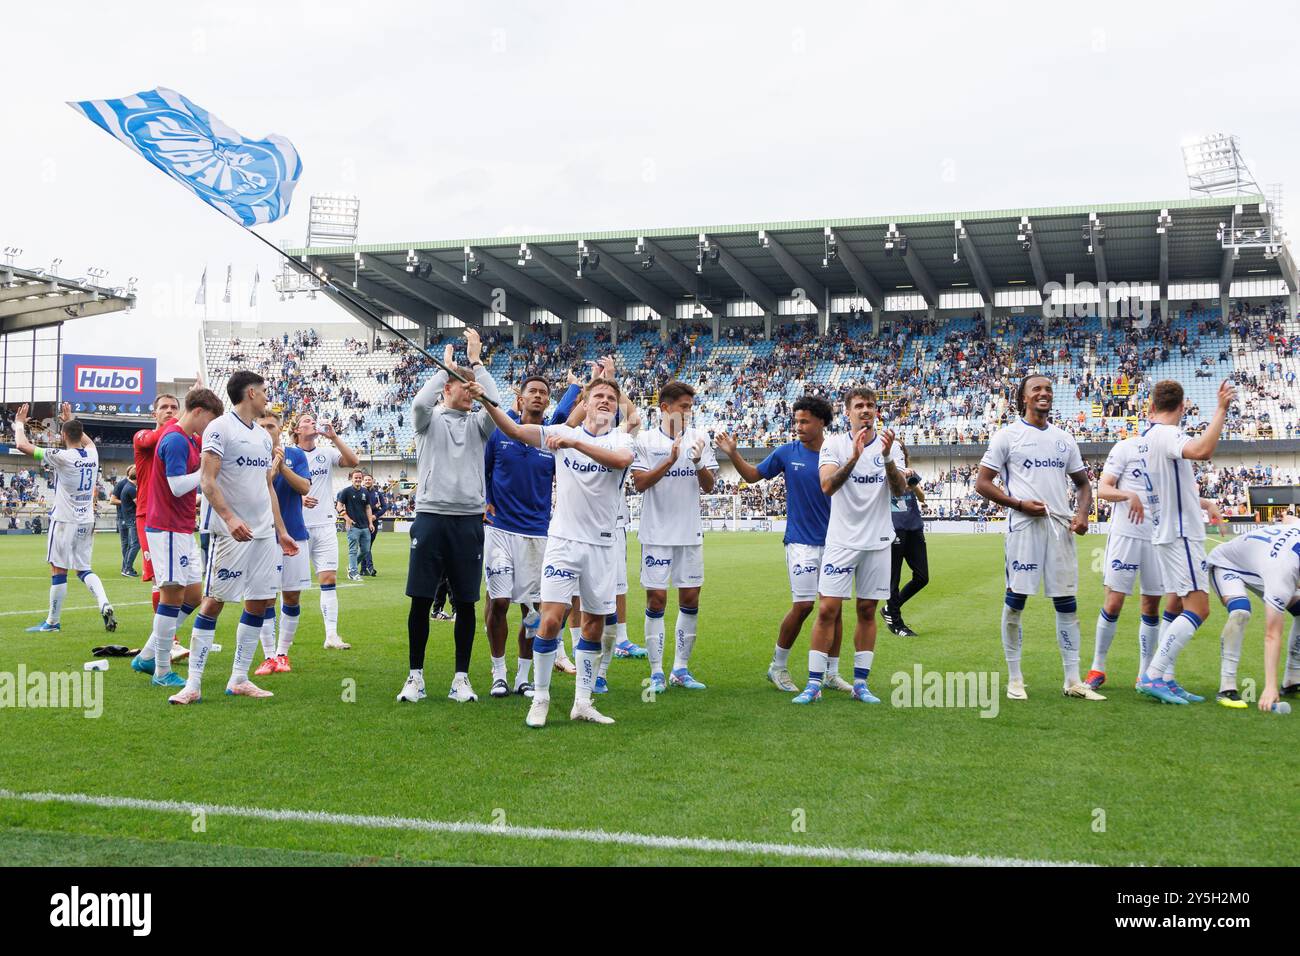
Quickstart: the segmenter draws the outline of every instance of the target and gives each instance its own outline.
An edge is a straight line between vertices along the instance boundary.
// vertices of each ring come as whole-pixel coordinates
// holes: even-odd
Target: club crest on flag
[[[261,140],[248,139],[175,91],[161,87],[119,99],[73,102],[68,104],[220,211],[246,227],[277,220],[288,211],[292,192],[303,169],[295,147],[284,137],[273,135]]]

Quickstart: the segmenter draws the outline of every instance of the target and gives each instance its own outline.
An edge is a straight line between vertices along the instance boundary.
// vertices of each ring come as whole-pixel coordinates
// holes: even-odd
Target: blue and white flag
[[[247,227],[274,221],[288,212],[292,193],[303,167],[294,146],[283,136],[271,135],[261,140],[247,139],[213,115],[172,90],[160,87],[119,99],[72,102],[68,104],[225,215]]]

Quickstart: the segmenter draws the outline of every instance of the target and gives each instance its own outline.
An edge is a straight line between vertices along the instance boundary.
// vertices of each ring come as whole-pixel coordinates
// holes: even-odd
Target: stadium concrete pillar
[[[712,315],[711,324],[712,338],[714,345],[717,345],[720,340],[721,323],[720,316],[716,313]]]
[[[871,312],[872,318],[872,336],[878,339],[880,334],[881,316],[882,309],[878,308],[872,308]]]
[[[986,301],[983,307],[983,311],[986,334],[991,336],[993,325],[993,305]]]
[[[521,344],[523,336],[522,332],[523,326],[520,322],[513,322],[512,324],[513,344],[517,349]]]
[[[772,337],[773,325],[773,315],[769,312],[764,312],[764,339],[770,341]]]
[[[1161,323],[1166,324],[1169,320],[1169,302],[1167,294],[1160,297],[1159,304],[1159,312]]]
[[[927,306],[927,318],[930,323],[937,323],[937,306]]]
[[[666,313],[660,315],[660,337],[662,342],[667,342],[670,336],[669,315]]]
[[[1226,290],[1220,293],[1220,305],[1221,321],[1225,321],[1230,313],[1230,297]]]
[[[571,332],[571,320],[566,318],[561,320],[561,344],[564,345],[568,344]]]

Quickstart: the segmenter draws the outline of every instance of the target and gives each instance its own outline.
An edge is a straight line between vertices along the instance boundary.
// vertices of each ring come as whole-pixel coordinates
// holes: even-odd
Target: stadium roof
[[[769,315],[781,311],[777,303],[800,287],[819,310],[829,307],[831,296],[860,294],[879,312],[889,295],[920,295],[929,308],[939,308],[939,295],[955,291],[979,292],[988,304],[999,290],[1048,287],[1049,283],[1151,283],[1166,298],[1170,282],[1213,281],[1224,296],[1235,279],[1283,279],[1293,294],[1297,289],[1293,260],[1286,246],[1257,240],[1272,235],[1263,196],[1251,195],[1162,201],[631,230],[303,248],[285,251],[353,288],[378,308],[432,327],[441,312],[478,326],[499,288],[506,289],[506,317],[527,324],[529,307],[544,308],[563,320],[573,320],[579,308],[591,306],[622,321],[628,305],[643,304],[660,317],[677,315],[678,304],[699,302],[713,314],[731,300],[748,299]],[[831,242],[834,254],[824,263]]]
[[[67,279],[46,274],[43,270],[33,271],[3,264],[0,268],[0,335],[55,325],[70,319],[106,314],[131,308],[135,302],[135,292],[128,289],[111,289],[91,285],[80,279]]]

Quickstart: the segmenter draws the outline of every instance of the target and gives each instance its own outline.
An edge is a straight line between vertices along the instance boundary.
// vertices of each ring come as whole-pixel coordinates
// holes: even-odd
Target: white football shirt
[[[97,449],[93,443],[84,447],[69,449],[64,448],[44,450],[43,462],[54,474],[54,502],[50,514],[50,520],[78,524],[92,523],[95,519],[94,504],[99,465]]]
[[[307,496],[317,499],[317,505],[313,508],[308,508],[304,503],[303,510],[304,525],[309,528],[323,526],[333,527],[336,522],[332,476],[333,469],[338,466],[342,454],[333,444],[322,444],[318,442],[312,451],[303,450],[309,464],[311,485]]]
[[[1133,522],[1130,516],[1130,506],[1128,500],[1112,503],[1112,514],[1110,522],[1110,534],[1150,541],[1153,535],[1153,512],[1152,491],[1142,459],[1137,450],[1141,440],[1139,436],[1131,436],[1116,443],[1108,454],[1103,469],[1103,474],[1115,477],[1118,490],[1139,494],[1144,510],[1144,520],[1139,524]]]
[[[1300,525],[1266,527],[1240,536],[1214,549],[1208,556],[1208,563],[1214,567],[1239,573],[1248,584],[1262,591],[1266,603],[1279,611],[1286,611],[1297,599],[1297,590],[1300,586]]]
[[[677,460],[657,483],[643,493],[639,536],[640,543],[655,546],[678,546],[702,544],[701,494],[696,466],[690,459],[690,450],[694,442],[702,439],[704,443],[699,468],[717,472],[719,467],[715,452],[710,446],[708,436],[689,427],[684,433]],[[660,427],[639,433],[634,444],[635,459],[631,467],[633,471],[648,471],[657,468],[670,454],[674,441]]]
[[[1137,452],[1143,462],[1153,493],[1153,542],[1157,544],[1175,543],[1178,539],[1204,540],[1206,535],[1198,485],[1193,472],[1192,462],[1182,457],[1182,449],[1192,438],[1172,424],[1151,424],[1139,437]]]
[[[233,409],[212,421],[203,433],[203,455],[212,454],[222,460],[217,475],[217,484],[229,508],[248,525],[255,539],[274,536],[274,521],[267,475],[272,463],[272,441],[268,433],[257,423],[244,423]],[[212,509],[206,528],[217,534],[228,535],[229,531],[218,513]]]
[[[615,543],[615,530],[623,498],[622,488],[628,469],[612,470],[572,448],[555,449],[556,502],[548,530],[550,536],[607,547]],[[582,426],[574,427],[562,425],[541,426],[543,443],[550,436],[570,437],[612,451],[632,448],[634,440],[624,432],[614,430],[599,436],[593,435]]]
[[[872,551],[888,548],[895,536],[891,513],[891,495],[886,472],[886,460],[882,450],[881,437],[879,432],[864,449],[848,479],[831,497],[831,510],[826,535],[826,546]],[[839,469],[853,457],[854,436],[847,432],[840,432],[826,437],[819,455],[818,467],[832,465]],[[904,466],[900,447],[895,441],[888,457],[899,468]]]
[[[1006,492],[1014,498],[1043,501],[1051,514],[1069,517],[1074,513],[1069,502],[1070,489],[1074,486],[1069,475],[1085,470],[1076,440],[1066,432],[1052,423],[1041,429],[1031,425],[1022,418],[995,433],[980,463],[1001,475]],[[1017,530],[1037,520],[1052,520],[1029,516],[1020,511],[1010,511],[1009,530]]]

